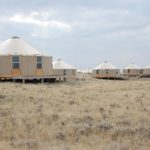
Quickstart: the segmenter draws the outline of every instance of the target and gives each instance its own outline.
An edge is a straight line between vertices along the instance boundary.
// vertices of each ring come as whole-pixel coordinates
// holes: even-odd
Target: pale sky
[[[124,67],[133,62],[139,64],[137,65],[145,66],[150,64],[150,0],[0,0],[0,41],[4,41],[13,36],[19,36],[28,42],[35,48],[53,57],[53,59],[61,58],[70,64],[78,68],[92,68],[96,66],[100,63],[106,60],[120,68]]]

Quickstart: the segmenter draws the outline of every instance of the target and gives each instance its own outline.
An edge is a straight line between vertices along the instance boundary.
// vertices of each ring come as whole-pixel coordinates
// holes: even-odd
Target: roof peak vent
[[[21,37],[16,36],[14,36],[10,38],[14,39],[19,39]]]

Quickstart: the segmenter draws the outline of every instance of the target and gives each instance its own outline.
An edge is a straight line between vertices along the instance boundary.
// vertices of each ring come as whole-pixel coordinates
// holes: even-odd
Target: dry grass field
[[[28,84],[6,83],[0,83],[0,150],[149,150],[150,148],[150,80],[136,81],[111,81],[103,80],[89,79],[85,81],[81,81],[51,84]]]

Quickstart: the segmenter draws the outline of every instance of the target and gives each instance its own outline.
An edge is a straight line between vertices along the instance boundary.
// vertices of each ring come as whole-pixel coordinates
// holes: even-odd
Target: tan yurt
[[[145,67],[144,66],[143,73],[142,75],[146,77],[150,77],[150,65]]]
[[[93,69],[93,77],[98,78],[106,78],[111,79],[112,78],[116,78],[116,79],[120,77],[120,70],[116,67],[110,63],[106,61],[102,63]]]
[[[59,77],[57,78],[61,78],[63,80],[71,80],[76,79],[77,72],[76,68],[68,64],[62,60],[60,59],[53,61],[53,75]]]
[[[141,70],[140,66],[136,65],[138,64],[133,63],[131,64],[130,64],[126,67],[123,69],[123,75],[125,76],[134,77],[139,76],[142,72],[142,68]]]
[[[1,43],[0,50],[0,78],[22,77],[41,76],[48,76],[52,75],[52,57],[46,56],[37,50],[31,47],[30,45],[20,38],[16,36],[14,36],[5,41]]]

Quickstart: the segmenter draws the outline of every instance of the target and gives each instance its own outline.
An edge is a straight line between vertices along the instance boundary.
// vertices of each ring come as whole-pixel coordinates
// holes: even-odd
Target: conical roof
[[[0,48],[0,55],[42,55],[39,51],[31,47],[30,45],[20,38],[16,36],[12,37],[5,41],[1,43]]]
[[[74,69],[76,68],[72,66],[63,61],[64,60],[59,59],[54,61],[53,62],[53,68],[56,69]]]
[[[116,67],[110,63],[106,61],[102,63],[93,69],[96,69],[94,70],[100,69],[98,70],[109,69],[117,69],[117,67]]]
[[[127,69],[140,69],[140,66],[136,65],[138,64],[133,63],[131,64],[130,64],[126,67],[124,68]]]

